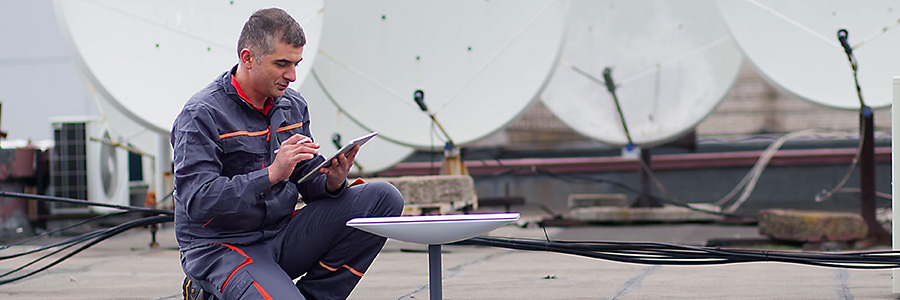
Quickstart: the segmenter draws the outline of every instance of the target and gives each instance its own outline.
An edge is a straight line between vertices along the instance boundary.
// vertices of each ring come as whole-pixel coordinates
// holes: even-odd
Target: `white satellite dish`
[[[815,1],[811,2],[754,0],[750,1],[730,1],[717,1],[720,10],[734,39],[752,63],[768,81],[802,99],[826,106],[843,109],[859,109],[860,105],[849,61],[837,37],[838,29],[848,29],[848,39],[859,66],[858,78],[866,104],[875,108],[891,105],[891,79],[900,67],[900,59],[896,54],[896,49],[900,48],[900,31],[891,28],[900,18],[900,8],[895,1]],[[898,6],[898,11],[893,11],[894,6]]]
[[[542,95],[543,102],[553,113],[574,130],[588,137],[610,144],[625,145],[628,141],[613,98],[604,83],[604,69],[610,67],[613,80],[617,85],[616,93],[634,145],[656,144],[678,136],[695,126],[717,106],[736,79],[742,63],[742,54],[731,40],[713,0],[675,1],[571,1],[569,8],[569,24],[567,38],[562,56],[553,77]]]
[[[293,83],[291,87],[296,89],[301,93],[308,103],[311,122],[310,129],[317,142],[321,145],[319,152],[326,156],[337,152],[338,148],[332,141],[334,134],[339,134],[341,138],[341,146],[346,145],[350,140],[370,132],[352,120],[331,101],[329,95],[318,82],[315,77],[315,69],[313,69],[305,81],[297,88],[298,82]],[[413,153],[415,149],[394,143],[379,137],[375,137],[364,145],[359,151],[354,163],[366,174],[373,174],[389,168],[400,162]]]
[[[279,6],[289,12],[302,25],[309,38],[304,51],[304,63],[297,72],[298,82],[303,79],[314,61],[322,24],[322,0],[249,2],[245,1],[167,1],[56,0],[55,7],[63,34],[69,41],[76,67],[94,89],[126,114],[148,128],[161,133],[168,133],[176,116],[187,99],[237,62],[237,40],[243,24],[255,10],[268,6]]]
[[[525,1],[333,1],[325,3],[328,13],[319,50],[321,55],[315,67],[320,79],[332,94],[339,107],[368,130],[378,131],[380,136],[407,146],[423,148],[443,144],[428,115],[419,108],[412,98],[416,90],[424,91],[425,102],[456,144],[465,144],[486,136],[499,129],[522,112],[542,89],[557,60],[563,38],[566,1],[541,0]]]
[[[506,224],[516,221],[519,217],[520,213],[490,213],[488,214],[441,215],[356,218],[349,221],[345,225],[378,235],[402,241],[421,244],[446,244],[466,239],[489,232]]]

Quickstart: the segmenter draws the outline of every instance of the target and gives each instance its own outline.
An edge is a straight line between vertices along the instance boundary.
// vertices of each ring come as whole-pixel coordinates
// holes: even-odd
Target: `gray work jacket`
[[[298,164],[289,180],[270,186],[267,168],[275,158],[274,152],[284,140],[297,133],[311,137],[309,115],[306,101],[297,91],[288,88],[284,96],[273,99],[273,106],[266,115],[241,98],[230,81],[237,65],[190,98],[174,122],[170,140],[174,149],[175,193],[175,232],[181,251],[215,242],[230,244],[251,244],[271,237],[281,230],[291,216],[300,196],[306,202],[339,196],[347,184],[334,194],[327,193],[324,174],[300,184],[295,183],[297,179],[326,158],[320,155]]]

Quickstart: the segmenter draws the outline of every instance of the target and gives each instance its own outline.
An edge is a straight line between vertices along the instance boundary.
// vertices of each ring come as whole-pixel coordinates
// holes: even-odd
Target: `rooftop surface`
[[[708,266],[662,266],[629,264],[556,253],[523,251],[489,247],[444,245],[442,257],[444,299],[899,299],[898,294],[892,294],[891,270],[855,270],[780,263],[748,263]],[[132,230],[103,242],[48,270],[26,279],[0,286],[0,299],[182,299],[180,288],[183,278],[173,228],[168,224],[158,234],[159,248],[149,249],[150,234],[146,229]],[[427,246],[389,240],[363,279],[351,295],[349,299],[429,299]],[[626,225],[547,228],[547,235],[553,240],[608,241],[649,241],[701,246],[711,239],[759,239],[756,227],[712,224]],[[509,225],[491,232],[491,236],[526,238],[544,238],[544,231],[538,227]],[[28,256],[23,259],[1,260],[0,271],[4,272],[20,266],[36,257]],[[13,249],[0,251],[1,256],[34,247],[18,246]]]

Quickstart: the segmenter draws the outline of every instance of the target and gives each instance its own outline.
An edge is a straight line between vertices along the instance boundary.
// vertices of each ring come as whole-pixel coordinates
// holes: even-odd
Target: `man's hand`
[[[348,152],[346,156],[344,154],[340,154],[331,161],[331,167],[325,168],[321,168],[319,171],[327,175],[326,188],[328,192],[334,192],[340,188],[345,182],[351,168],[360,146],[356,145]]]
[[[295,134],[283,142],[278,150],[274,161],[268,168],[268,173],[270,184],[273,185],[290,177],[294,168],[299,162],[313,158],[317,154],[320,144],[314,143],[308,141],[304,143],[298,143],[307,138],[299,134]]]

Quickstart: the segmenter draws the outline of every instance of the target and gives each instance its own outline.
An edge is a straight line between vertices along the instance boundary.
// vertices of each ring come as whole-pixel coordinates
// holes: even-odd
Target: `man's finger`
[[[295,134],[293,135],[282,143],[282,145],[292,144],[296,144],[304,139],[309,138],[305,136],[300,134]]]

